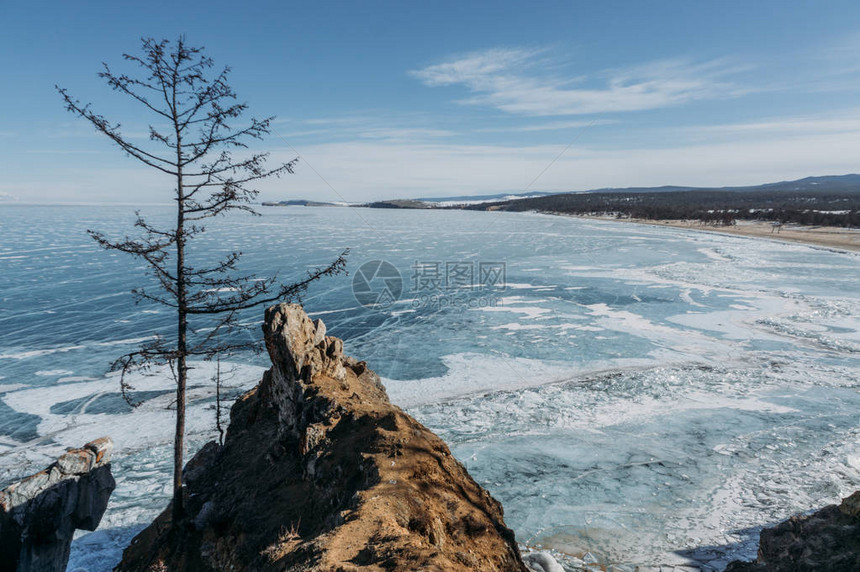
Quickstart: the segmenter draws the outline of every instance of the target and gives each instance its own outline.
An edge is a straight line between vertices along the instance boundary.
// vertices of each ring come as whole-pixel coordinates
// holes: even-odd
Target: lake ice
[[[245,270],[294,277],[350,247],[350,273],[316,285],[303,300],[310,315],[324,319],[330,334],[344,338],[346,351],[382,375],[392,399],[445,439],[474,477],[505,505],[506,519],[521,543],[577,554],[588,551],[605,564],[697,564],[719,570],[729,559],[754,557],[760,527],[835,501],[860,487],[860,255],[826,249],[683,230],[532,214],[290,207],[263,209],[263,218],[235,217],[216,222],[195,253],[208,258],[227,248],[243,250]],[[108,434],[118,444],[113,467],[119,484],[100,530],[76,539],[70,569],[109,570],[126,542],[164,507],[168,499],[172,426],[170,382],[164,375],[134,380],[142,406],[131,411],[119,397],[116,376],[105,376],[108,363],[159,329],[170,331],[170,313],[133,301],[129,292],[139,281],[143,269],[127,258],[99,250],[84,232],[88,227],[119,235],[127,231],[134,216],[131,207],[43,207],[11,205],[0,211],[0,484],[40,469],[63,449]],[[386,260],[399,271],[403,289],[392,305],[372,310],[361,305],[351,293],[356,270],[369,260]],[[200,362],[192,373],[190,441],[195,448],[214,436],[213,364]],[[268,364],[265,355],[231,355],[226,382],[235,394],[254,385]],[[481,271],[501,263],[504,278],[487,284]],[[170,215],[166,207],[143,209],[153,220]],[[242,316],[250,325],[261,321],[262,309]]]

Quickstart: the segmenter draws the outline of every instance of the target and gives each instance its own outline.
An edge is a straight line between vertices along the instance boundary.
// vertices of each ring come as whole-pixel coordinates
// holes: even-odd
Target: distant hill
[[[527,198],[557,194],[556,192],[530,192],[526,193],[515,194],[509,193],[500,193],[488,195],[465,195],[445,197],[419,198],[415,200],[432,203],[448,203],[452,204],[459,203],[467,203],[506,200],[511,200],[521,198]]]
[[[751,218],[810,224],[834,224],[840,226],[856,226],[859,214],[855,212],[860,204],[860,173],[834,176],[807,177],[803,179],[747,186],[706,187],[676,186],[607,188],[561,193],[550,192],[504,193],[411,199],[391,199],[351,205],[369,208],[410,209],[448,208],[478,210],[532,210],[578,214],[597,214],[661,219],[676,218],[698,219],[704,221],[730,221],[736,218]],[[323,202],[299,199],[274,202],[262,202],[263,206],[351,206],[346,203]]]
[[[793,181],[786,181],[761,185],[758,187],[747,187],[751,189],[758,188],[762,190],[807,191],[816,190],[826,190],[831,191],[842,190],[860,192],[860,174],[846,174],[848,175],[831,176],[809,177]]]
[[[603,188],[584,191],[575,191],[572,193],[654,193],[688,191],[727,191],[736,192],[759,191],[814,191],[825,190],[832,191],[843,190],[860,192],[860,174],[847,174],[845,175],[808,177],[796,180],[745,186],[705,187],[681,186],[640,187],[614,188]],[[571,194],[569,193],[547,193],[551,194]]]
[[[313,207],[328,206],[343,206],[337,203],[315,201],[300,199],[296,200],[289,200],[273,202],[274,201],[268,201],[261,203],[264,206],[309,206]]]
[[[512,201],[573,194],[625,194],[694,192],[705,191],[745,192],[764,191],[797,191],[810,192],[837,191],[860,192],[860,174],[849,174],[845,175],[810,177],[797,180],[745,186],[703,187],[670,185],[654,187],[611,187],[577,191],[557,192],[540,191],[520,193],[499,193],[483,195],[463,195],[444,197],[424,197],[416,199],[404,199],[377,201],[360,205],[376,208],[417,208],[440,207],[444,208],[474,206],[487,203],[502,203]]]
[[[358,206],[369,208],[407,209],[423,209],[434,208],[437,206],[418,199],[397,199],[393,200],[376,201],[364,204]]]
[[[732,225],[737,220],[756,220],[786,223],[848,227],[860,227],[860,175],[818,177],[746,187],[698,188],[692,187],[672,187],[607,189],[475,204],[462,207],[473,210],[533,211],[582,215],[613,216],[617,218],[634,218],[654,220],[695,220],[711,224]]]

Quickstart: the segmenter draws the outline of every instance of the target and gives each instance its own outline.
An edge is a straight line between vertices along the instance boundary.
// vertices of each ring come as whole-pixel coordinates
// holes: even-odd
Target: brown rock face
[[[259,385],[235,403],[224,447],[210,442],[186,466],[188,521],[171,528],[169,508],[130,544],[117,571],[187,570],[386,571],[525,571],[512,533],[504,524],[502,506],[480,487],[453,457],[444,442],[390,402],[377,376],[363,363],[343,356],[341,339],[326,337],[323,322],[312,323],[299,306],[283,304],[267,310],[264,328],[267,348],[273,364]]]
[[[860,570],[860,490],[843,500],[840,505],[830,505],[810,515],[793,517],[773,527],[762,530],[758,556],[755,562],[732,562],[725,572],[855,572]]]

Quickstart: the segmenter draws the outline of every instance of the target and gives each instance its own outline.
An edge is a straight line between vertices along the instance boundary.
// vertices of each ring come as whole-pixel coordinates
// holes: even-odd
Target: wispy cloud
[[[778,126],[784,123],[779,120],[724,126],[728,130],[747,129],[751,137],[723,136],[717,132],[694,143],[680,135],[662,138],[669,144],[661,148],[630,146],[608,149],[575,144],[556,160],[563,147],[556,145],[496,145],[397,142],[367,139],[299,145],[302,156],[294,176],[264,182],[259,186],[264,200],[290,198],[361,201],[394,198],[511,192],[530,190],[565,191],[607,187],[650,186],[669,184],[704,186],[745,185],[817,175],[857,172],[858,137],[854,131],[831,130],[825,119],[814,129],[815,119],[810,119],[805,129],[795,122],[796,133],[788,137]],[[0,184],[0,191],[16,195],[23,200],[55,200],[164,201],[171,194],[163,179],[146,169],[95,169],[88,163],[72,169],[66,164],[50,165],[36,184],[28,173]],[[272,163],[291,159],[296,155],[291,148],[272,149]],[[308,162],[337,190],[336,194],[307,166]],[[543,171],[536,185],[528,186]]]
[[[608,187],[676,185],[713,186],[756,184],[816,175],[857,172],[857,135],[849,132],[809,132],[791,137],[775,132],[761,136],[725,139],[717,136],[695,143],[680,140],[661,148],[637,147],[597,149],[575,144],[553,163],[561,148],[557,145],[394,144],[389,142],[359,141],[312,145],[301,149],[302,154],[340,194],[336,195],[309,169],[300,163],[295,177],[262,187],[266,198],[311,198],[358,201],[378,199],[508,192],[524,192],[535,177],[545,170],[532,190],[563,192]],[[272,160],[281,159],[275,152]]]
[[[835,134],[854,135],[860,143],[860,108],[851,108],[823,114],[818,114],[764,118],[758,121],[741,122],[685,127],[681,131],[695,139],[712,139],[722,136],[729,137],[737,141],[773,137],[808,137]]]
[[[529,132],[534,132],[560,130],[581,129],[595,126],[616,124],[620,121],[608,119],[594,119],[596,120],[574,121],[556,121],[547,123],[519,126],[484,128],[475,131],[485,133]]]
[[[348,116],[346,117],[330,117],[312,118],[301,120],[301,123],[309,125],[334,125],[338,126],[363,124],[368,121],[368,116]],[[280,120],[276,122],[288,121],[290,120]]]
[[[833,38],[827,38],[807,54],[803,54],[810,59],[822,69],[818,71],[834,75],[848,75],[855,76],[860,70],[860,62],[856,56],[860,50],[860,31]]]
[[[115,155],[117,151],[113,150],[76,149],[24,149],[22,153],[57,155]]]
[[[449,137],[457,134],[453,131],[441,129],[417,128],[383,128],[365,129],[358,134],[361,138],[377,139],[402,140],[412,140],[426,138],[432,138]]]
[[[494,48],[479,52],[474,52],[444,63],[432,65],[420,70],[412,71],[411,74],[420,79],[429,86],[443,86],[460,83],[466,85],[475,90],[490,91],[498,85],[499,78],[509,75],[532,65],[543,50],[515,49]]]
[[[769,70],[772,77],[769,82],[773,90],[797,93],[832,93],[845,92],[856,93],[860,87],[860,60],[857,56],[860,51],[860,31],[845,35],[833,36],[826,35],[811,45],[803,43],[790,54],[781,54],[777,57],[773,57],[763,66]]]
[[[431,87],[462,85],[475,95],[460,101],[466,104],[487,105],[512,113],[535,116],[554,116],[625,112],[669,107],[699,100],[729,98],[748,93],[750,89],[732,82],[729,78],[750,70],[749,66],[737,64],[725,59],[696,62],[686,59],[660,60],[629,68],[604,70],[588,75],[559,76],[557,63],[545,50],[497,48],[469,54],[409,73]]]
[[[440,128],[432,124],[421,112],[402,116],[369,115],[345,117],[330,117],[284,120],[279,120],[275,123],[276,131],[285,137],[324,137],[330,140],[345,139],[373,139],[393,141],[414,141],[431,140],[458,135],[456,131]]]

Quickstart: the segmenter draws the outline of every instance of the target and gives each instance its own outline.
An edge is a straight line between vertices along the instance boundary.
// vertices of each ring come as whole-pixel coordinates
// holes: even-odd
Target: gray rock
[[[326,327],[324,323],[321,319],[318,319],[313,322],[315,327],[314,334],[314,346],[318,345],[325,339],[326,335]]]
[[[0,572],[15,571],[64,572],[67,564],[75,529],[95,530],[107,507],[108,500],[116,484],[111,472],[110,461],[113,444],[108,437],[86,444],[83,448],[69,450],[45,470],[12,484],[0,492]]]
[[[83,474],[89,471],[96,457],[92,451],[84,450],[75,450],[66,453],[59,457],[56,463],[60,472],[66,475],[76,475]]]
[[[598,563],[598,559],[595,555],[590,552],[586,552],[582,557],[583,562],[587,564],[593,564]]]
[[[113,448],[113,441],[108,437],[103,437],[86,444],[85,448],[93,452],[96,457],[94,462],[98,465],[109,462]],[[106,456],[107,460],[103,460]]]
[[[266,310],[266,318],[263,327],[267,345],[267,349],[273,362],[280,365],[284,376],[289,379],[297,379],[302,375],[302,371],[314,347],[315,331],[314,324],[304,312],[300,306],[293,304],[280,304]]]
[[[217,461],[221,452],[222,448],[216,441],[211,441],[207,443],[188,461],[183,469],[183,483],[190,485],[194,483],[197,479],[212,467]]]
[[[553,558],[549,552],[532,552],[534,553],[523,554],[522,559],[527,567],[534,572],[565,572],[561,565]]]
[[[270,393],[271,403],[278,412],[282,437],[291,433],[297,438],[306,438],[298,428],[313,423],[296,418],[303,410],[303,387],[319,374],[340,381],[346,380],[342,340],[324,335],[326,328],[321,320],[312,321],[299,305],[283,303],[267,309],[265,322],[263,326],[267,349],[274,366],[265,376],[271,376],[266,385]]]
[[[728,564],[725,572],[855,572],[860,569],[860,492],[855,492],[839,505],[830,505],[810,514],[793,517],[770,528],[764,528],[761,532],[757,559],[753,562],[734,561]]]

